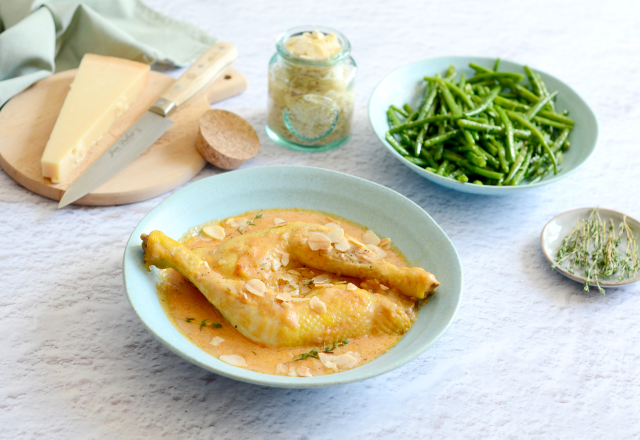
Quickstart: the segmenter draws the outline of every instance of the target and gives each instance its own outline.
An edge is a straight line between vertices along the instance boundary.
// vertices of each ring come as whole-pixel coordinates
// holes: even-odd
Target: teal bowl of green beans
[[[416,62],[393,71],[378,84],[369,101],[369,119],[374,132],[394,157],[417,174],[435,183],[451,189],[473,194],[496,195],[515,193],[553,183],[577,171],[595,151],[598,138],[598,124],[594,112],[579,94],[566,84],[549,74],[513,62],[480,57],[439,57]]]

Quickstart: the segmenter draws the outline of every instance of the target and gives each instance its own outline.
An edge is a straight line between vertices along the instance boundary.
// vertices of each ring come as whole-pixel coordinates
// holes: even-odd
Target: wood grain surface
[[[19,184],[36,193],[58,201],[72,182],[123,133],[128,129],[175,80],[163,73],[151,72],[147,86],[140,96],[133,104],[109,129],[65,181],[55,184],[42,176],[40,159],[77,70],[71,70],[56,74],[37,83],[8,102],[0,112],[0,166]],[[155,197],[181,185],[196,175],[206,163],[195,147],[198,134],[198,122],[202,114],[209,110],[211,104],[241,93],[247,88],[246,77],[234,70],[228,69],[219,79],[203,89],[171,114],[174,124],[160,139],[126,168],[107,182],[75,203],[83,205],[114,205],[132,203]]]

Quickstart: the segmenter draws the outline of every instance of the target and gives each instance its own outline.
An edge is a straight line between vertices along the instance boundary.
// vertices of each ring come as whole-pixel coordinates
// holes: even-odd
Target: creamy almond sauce
[[[317,359],[309,358],[299,361],[292,360],[301,354],[316,349],[323,351],[323,346],[277,347],[265,347],[251,341],[238,332],[203,295],[184,277],[172,269],[161,270],[162,281],[158,286],[158,294],[162,306],[174,326],[197,346],[213,356],[234,355],[242,356],[247,362],[247,369],[266,374],[301,375],[300,367],[307,367],[313,376],[335,373],[335,369],[327,368]],[[231,238],[239,236],[243,232],[253,232],[274,226],[274,219],[282,219],[288,222],[304,222],[321,224],[334,223],[339,224],[346,234],[360,240],[368,229],[347,220],[321,212],[298,209],[280,209],[276,210],[249,211],[230,220],[214,221],[193,228],[182,238],[182,242],[190,249],[200,253],[206,260],[206,254]],[[398,342],[401,336],[384,334],[352,338],[347,345],[333,350],[333,355],[349,353],[358,359],[358,366],[371,361],[386,352]],[[334,279],[354,284],[363,289],[388,295],[393,301],[411,305],[414,301],[378,284],[352,278],[333,275]],[[297,270],[301,275],[301,280],[321,275],[324,271],[306,268],[292,260],[288,265],[279,270]],[[399,267],[409,266],[399,250],[385,246],[385,260]],[[225,229],[225,238],[221,240],[211,239],[199,231],[206,225],[219,225]],[[210,343],[216,336],[225,340],[215,347]],[[220,323],[220,328],[209,325],[201,327],[200,322],[210,323]],[[242,227],[235,226],[244,219],[251,222]],[[280,371],[276,372],[280,363]]]

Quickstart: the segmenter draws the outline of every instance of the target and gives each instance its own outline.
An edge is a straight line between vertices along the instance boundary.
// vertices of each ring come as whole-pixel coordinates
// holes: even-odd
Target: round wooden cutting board
[[[35,84],[9,101],[0,112],[0,166],[19,184],[36,193],[58,201],[72,182],[149,108],[174,79],[164,74],[151,71],[146,88],[133,104],[109,129],[65,181],[55,184],[42,176],[40,159],[77,70],[71,70],[56,74]],[[122,171],[97,189],[75,202],[82,205],[112,205],[132,203],[155,197],[179,186],[194,177],[206,164],[196,148],[200,116],[210,109],[211,104],[243,92],[247,87],[247,82],[243,75],[229,68],[217,79],[172,113],[170,118],[175,122],[160,139]]]

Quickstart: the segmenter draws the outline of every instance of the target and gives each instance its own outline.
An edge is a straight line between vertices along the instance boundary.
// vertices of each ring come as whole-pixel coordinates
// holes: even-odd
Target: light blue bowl
[[[124,285],[131,305],[149,331],[170,350],[187,360],[215,373],[238,380],[268,386],[298,388],[329,386],[363,380],[388,372],[414,359],[435,343],[451,323],[460,304],[462,292],[462,271],[460,259],[451,241],[431,217],[417,205],[396,192],[365,180],[336,172],[311,167],[275,166],[235,171],[201,180],[188,186],[171,196],[146,215],[134,230],[126,246],[123,264]],[[391,238],[394,245],[401,249],[412,265],[420,266],[433,273],[441,283],[436,296],[419,311],[417,320],[409,331],[394,348],[374,361],[351,370],[330,375],[310,378],[297,378],[263,374],[225,364],[196,346],[175,329],[160,306],[156,290],[156,280],[144,267],[140,235],[157,229],[174,238],[179,238],[191,227],[216,218],[224,218],[252,210],[269,208],[302,208],[326,211],[367,226],[381,236]]]
[[[571,148],[566,152],[561,171],[556,175],[550,174],[535,184],[512,186],[485,186],[459,182],[430,172],[409,162],[390,146],[385,139],[385,133],[389,130],[386,113],[390,105],[394,104],[401,108],[406,102],[416,107],[420,102],[424,85],[423,76],[433,76],[437,73],[444,74],[450,65],[454,66],[459,73],[465,72],[468,78],[474,75],[474,71],[468,67],[471,62],[492,69],[496,58],[472,57],[457,56],[432,58],[413,63],[393,71],[380,82],[372,94],[369,103],[369,119],[374,132],[393,156],[419,175],[435,183],[451,189],[473,194],[490,195],[501,195],[512,194],[543,186],[557,181],[575,172],[595,151],[598,138],[598,124],[594,113],[587,103],[570,87],[558,79],[544,72],[532,69],[540,74],[550,91],[559,91],[555,106],[559,110],[568,109],[571,117],[576,123],[569,137]],[[523,65],[501,59],[499,70],[524,74]]]

